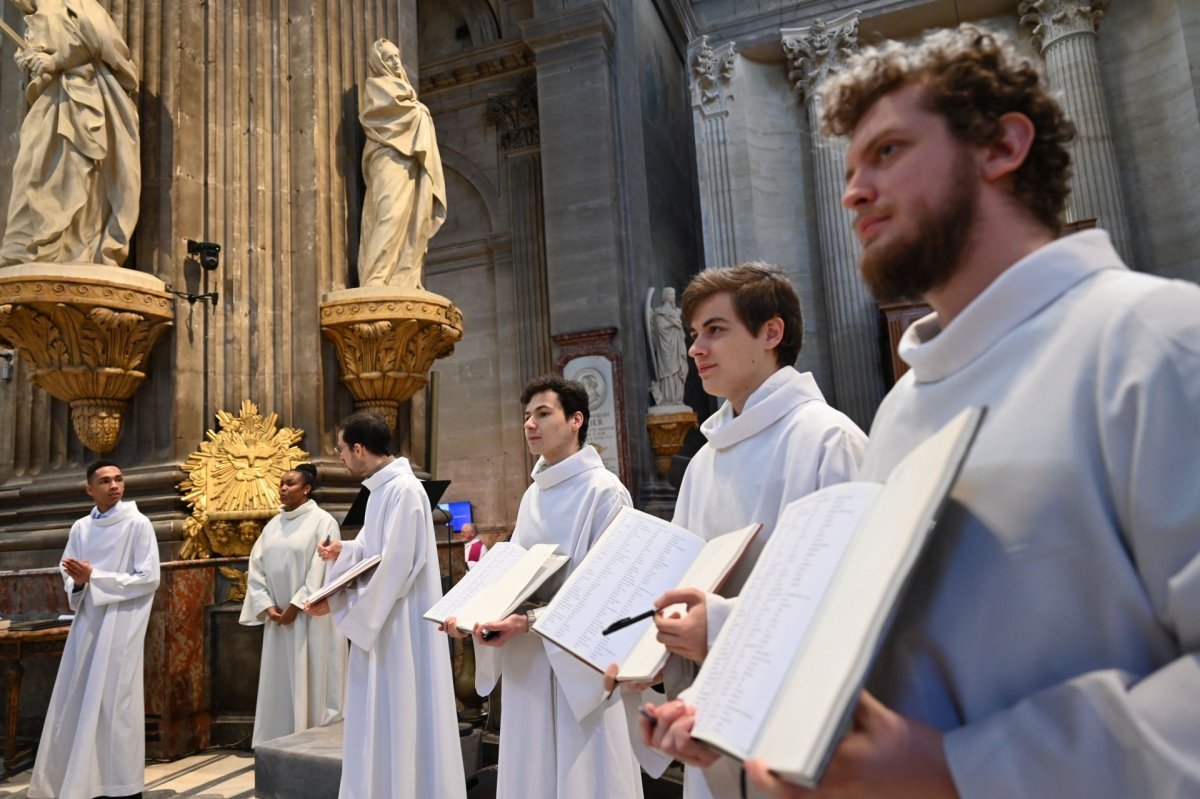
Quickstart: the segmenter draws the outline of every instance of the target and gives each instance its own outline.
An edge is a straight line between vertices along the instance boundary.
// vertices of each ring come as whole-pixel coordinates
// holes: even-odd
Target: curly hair
[[[1000,117],[1013,112],[1024,114],[1032,123],[1036,134],[1025,161],[1013,175],[1014,195],[1041,223],[1058,233],[1070,188],[1071,158],[1068,148],[1077,131],[1047,87],[1033,61],[1019,54],[1011,38],[965,23],[956,29],[941,30],[927,35],[919,46],[911,47],[892,41],[862,51],[848,60],[845,69],[826,80],[819,90],[823,102],[822,127],[826,136],[850,136],[874,103],[884,96],[910,85],[923,86],[925,108],[944,117],[952,134],[963,143],[979,146],[995,141],[1001,136]]]
[[[715,294],[725,292],[731,294],[735,312],[739,321],[756,337],[766,322],[778,316],[784,323],[783,336],[775,351],[777,365],[781,367],[794,364],[803,348],[803,319],[799,296],[786,274],[779,266],[762,262],[746,262],[734,267],[712,267],[697,273],[682,294],[681,317],[685,327],[690,327],[693,315],[698,305]]]

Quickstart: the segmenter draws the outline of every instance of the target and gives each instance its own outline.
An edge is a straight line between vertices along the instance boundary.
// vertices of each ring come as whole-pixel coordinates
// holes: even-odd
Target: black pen
[[[327,534],[327,535],[322,545],[322,546],[327,547],[330,545],[331,541],[331,534]]]
[[[499,630],[485,630],[480,633],[481,640],[488,641],[497,636],[501,634]]]
[[[608,626],[602,631],[602,635],[607,635],[625,628],[645,619],[652,617],[658,611],[655,609],[651,609],[635,616],[624,618],[614,622]]]

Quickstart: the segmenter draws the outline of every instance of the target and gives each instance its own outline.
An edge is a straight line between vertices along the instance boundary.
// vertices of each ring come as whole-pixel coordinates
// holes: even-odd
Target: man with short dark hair
[[[915,48],[893,43],[861,52],[823,91],[829,132],[851,136],[844,203],[856,216],[864,276],[879,297],[920,295],[935,311],[905,332],[899,354],[912,366],[879,408],[863,468],[865,478],[882,480],[906,454],[969,404],[989,406],[985,420],[886,640],[848,732],[816,792],[785,784],[753,760],[746,767],[755,784],[776,796],[1000,799],[1004,797],[1200,797],[1200,449],[1200,288],[1129,271],[1100,229],[1056,239],[1067,193],[1072,128],[1035,68],[1008,38],[968,25],[930,35]]]
[[[380,565],[349,588],[305,609],[314,616],[332,612],[339,631],[350,640],[340,795],[344,799],[464,799],[465,784],[449,655],[445,643],[420,615],[442,598],[441,581],[429,499],[405,458],[394,458],[389,452],[391,432],[383,419],[371,413],[354,413],[339,425],[336,451],[346,468],[370,490],[362,529],[354,540],[317,545],[321,559],[334,561],[326,578],[328,582],[366,558],[382,553]]]
[[[41,737],[28,794],[31,799],[91,799],[98,796],[113,797],[139,796],[144,787],[145,729],[143,682],[144,638],[159,577],[158,545],[152,525],[133,502],[122,502],[125,486],[123,472],[115,462],[101,459],[88,466],[86,491],[96,504],[89,515],[72,525],[61,565],[69,605],[75,615],[61,661]]]
[[[576,658],[529,631],[537,609],[530,607],[496,622],[480,625],[475,629],[476,683],[480,694],[488,696],[503,673],[505,699],[500,741],[497,799],[618,799],[642,797],[640,772],[630,744],[624,706],[618,701],[605,699],[600,676]],[[585,442],[590,412],[587,391],[582,384],[552,374],[532,380],[523,390],[524,431],[530,453],[539,457],[533,472],[533,483],[522,497],[512,541],[527,549],[537,544],[555,543],[557,554],[569,555],[568,571],[577,567],[621,509],[631,504],[629,494],[617,477],[606,469],[597,451]],[[459,636],[452,617],[444,627],[452,635]],[[497,636],[483,640],[485,630]]]
[[[687,687],[732,608],[729,598],[738,594],[785,505],[823,487],[855,478],[867,438],[850,419],[827,404],[811,373],[799,373],[793,366],[802,346],[803,324],[799,298],[789,279],[777,266],[749,262],[736,267],[705,270],[696,275],[684,291],[682,301],[683,322],[693,338],[689,351],[706,392],[726,401],[700,428],[708,441],[687,466],[672,521],[708,539],[757,522],[764,526],[717,596],[690,587],[668,592],[655,603],[659,608],[683,602],[689,609],[683,617],[655,615],[660,640],[672,654],[664,675],[669,696]],[[737,769],[727,769],[725,776],[710,771],[708,782],[689,766],[683,791],[688,799],[737,794]]]

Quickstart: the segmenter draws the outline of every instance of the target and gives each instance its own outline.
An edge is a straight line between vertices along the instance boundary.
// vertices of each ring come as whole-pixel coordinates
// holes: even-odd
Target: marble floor
[[[146,789],[143,795],[144,799],[173,799],[177,797],[190,797],[196,799],[254,799],[254,759],[250,753],[228,750],[211,750],[168,763],[148,763],[145,771]],[[27,770],[17,774],[0,784],[0,799],[25,799],[31,771]]]

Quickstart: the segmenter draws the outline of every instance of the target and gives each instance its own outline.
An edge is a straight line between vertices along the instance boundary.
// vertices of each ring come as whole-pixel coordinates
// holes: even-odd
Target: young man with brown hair
[[[631,748],[624,705],[604,698],[600,677],[592,668],[529,630],[538,610],[532,607],[475,628],[476,685],[480,695],[489,695],[503,674],[504,703],[500,737],[497,799],[639,799],[642,795],[640,770]],[[571,559],[566,570],[576,569],[622,508],[631,505],[630,495],[617,476],[607,470],[595,448],[585,443],[590,415],[589,396],[582,383],[547,374],[528,383],[522,392],[523,429],[530,454],[537,456],[531,483],[521,500],[512,541],[525,548],[550,543]],[[446,630],[455,637],[466,637],[456,631],[454,619],[447,619]]]
[[[1200,793],[1200,463],[1200,288],[1129,271],[1100,229],[1056,239],[1070,179],[1067,147],[1074,131],[1034,68],[1007,38],[968,25],[930,35],[916,48],[893,43],[861,53],[823,91],[828,131],[850,136],[844,204],[856,214],[864,277],[880,297],[921,296],[935,311],[905,332],[899,352],[912,368],[886,398],[873,424],[863,477],[879,480],[916,445],[969,404],[990,409],[857,708],[853,728],[838,748],[818,791],[787,785],[753,761],[747,767],[754,784],[779,797],[1185,797]]]
[[[764,526],[718,596],[691,587],[669,592],[655,603],[660,607],[682,602],[689,608],[683,616],[655,617],[660,639],[672,654],[664,676],[670,697],[687,687],[732,607],[730,600],[741,589],[785,505],[820,488],[855,478],[867,438],[850,419],[827,404],[811,373],[799,373],[792,365],[801,353],[803,322],[798,294],[780,268],[762,263],[746,263],[735,267],[705,270],[694,277],[682,295],[682,317],[693,339],[689,350],[706,393],[726,401],[700,428],[707,441],[687,466],[672,521],[707,538],[758,522]],[[726,793],[716,772],[709,774],[710,785],[689,767],[684,790],[688,799]]]

